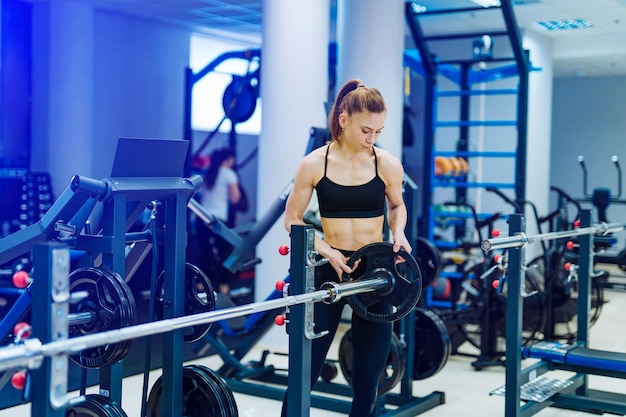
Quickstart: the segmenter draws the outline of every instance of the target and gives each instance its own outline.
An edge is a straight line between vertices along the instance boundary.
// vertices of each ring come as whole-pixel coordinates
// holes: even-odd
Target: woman
[[[377,89],[364,86],[360,80],[350,80],[340,89],[329,116],[330,142],[305,156],[296,172],[294,185],[286,204],[285,227],[289,232],[292,225],[304,225],[303,216],[312,196],[313,190],[317,192],[324,239],[316,237],[315,250],[321,257],[328,259],[328,263],[316,269],[316,287],[327,281],[339,281],[344,271],[358,277],[358,265],[352,270],[346,263],[352,253],[366,245],[383,241],[384,203],[396,253],[402,247],[410,253],[411,247],[405,235],[407,212],[402,196],[403,168],[399,159],[379,148],[373,148],[385,124],[386,107],[383,97]],[[353,359],[352,374],[352,386],[354,394],[350,415],[354,417],[375,416],[377,412],[377,392],[379,377],[386,364],[391,343],[392,323],[370,323],[353,313],[352,320]],[[316,331],[329,330],[329,335],[314,340],[312,347],[311,386],[317,381],[340,320],[344,304],[340,302],[328,305],[319,302],[315,308],[315,321]],[[373,311],[389,313],[384,304],[369,308]],[[286,415],[286,395],[282,415]]]
[[[234,171],[235,161],[235,156],[233,151],[229,148],[222,148],[214,151],[211,156],[210,164],[204,177],[204,188],[202,191],[202,204],[205,209],[223,222],[227,222],[229,217],[229,205],[238,203],[241,197],[238,174]]]
[[[238,175],[234,170],[235,158],[234,152],[229,148],[222,148],[214,151],[211,155],[210,165],[204,177],[204,187],[201,194],[201,202],[206,211],[227,224],[229,216],[229,205],[238,203],[241,197]],[[203,222],[199,222],[197,229],[200,252],[203,254],[209,251],[208,255],[200,256],[200,267],[209,277],[213,284],[217,286],[221,293],[226,294],[230,293],[230,281],[233,274],[221,265],[232,250],[232,246],[219,236],[214,234]]]

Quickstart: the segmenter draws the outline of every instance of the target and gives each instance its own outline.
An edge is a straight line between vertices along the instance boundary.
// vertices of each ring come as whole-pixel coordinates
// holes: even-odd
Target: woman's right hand
[[[346,264],[349,258],[344,256],[341,252],[333,248],[326,257],[331,265],[335,270],[339,278],[339,281],[341,281],[343,273],[352,273],[358,262],[351,268]]]

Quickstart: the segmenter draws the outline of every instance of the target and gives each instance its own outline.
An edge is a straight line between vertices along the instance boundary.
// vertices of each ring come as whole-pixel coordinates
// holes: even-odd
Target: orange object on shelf
[[[442,156],[435,156],[434,161],[434,172],[435,176],[451,175],[450,174],[453,168],[451,161],[447,158]]]
[[[461,165],[461,174],[458,175],[467,175],[467,174],[469,171],[469,165],[466,159],[459,157],[458,159]]]
[[[458,176],[462,175],[462,165],[458,157],[450,157],[449,159],[452,165],[452,172],[448,175],[454,176]]]

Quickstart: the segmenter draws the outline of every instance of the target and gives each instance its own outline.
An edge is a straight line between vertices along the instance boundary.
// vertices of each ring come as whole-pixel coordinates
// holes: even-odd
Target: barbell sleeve
[[[80,313],[69,313],[67,316],[69,325],[72,326],[92,323],[95,318],[95,314],[91,312],[82,312]]]
[[[186,316],[178,317],[140,324],[112,330],[55,341],[43,344],[38,339],[27,339],[22,343],[0,348],[0,371],[20,367],[34,368],[39,367],[44,356],[53,356],[61,354],[75,354],[84,350],[95,347],[167,332],[200,324],[210,323],[246,315],[309,302],[317,302],[332,299],[337,300],[344,296],[375,291],[380,288],[389,285],[389,280],[385,278],[369,278],[355,281],[330,285],[324,284],[322,289],[303,294],[287,296],[279,299],[271,300]]]
[[[512,236],[508,236],[499,238],[486,239],[481,244],[482,249],[489,251],[498,249],[513,248],[519,248],[538,241],[543,241],[560,239],[592,234],[602,236],[611,233],[623,230],[626,225],[622,223],[614,223],[608,224],[603,222],[597,225],[588,227],[571,230],[547,233],[529,236],[523,233],[519,233]]]

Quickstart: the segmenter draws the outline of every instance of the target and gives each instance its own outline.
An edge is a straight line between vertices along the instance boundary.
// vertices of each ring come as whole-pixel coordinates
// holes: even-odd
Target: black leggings
[[[352,318],[352,336],[353,358],[351,381],[354,395],[349,416],[355,417],[377,416],[378,385],[380,376],[386,365],[391,344],[392,323],[376,323],[368,321],[353,313]],[[315,384],[321,373],[329,349],[336,333],[346,301],[342,300],[332,304],[316,303],[314,309],[315,331],[320,332],[328,329],[329,334],[312,341],[311,386]],[[338,281],[337,273],[328,263],[316,268],[315,279],[316,289],[325,282]],[[370,311],[380,313],[391,313],[390,305],[376,304],[369,308]],[[357,277],[361,274],[366,265],[366,259],[363,257],[359,266],[352,276]],[[287,417],[287,391],[284,398],[281,416]],[[346,256],[350,256],[350,252],[342,251]]]

